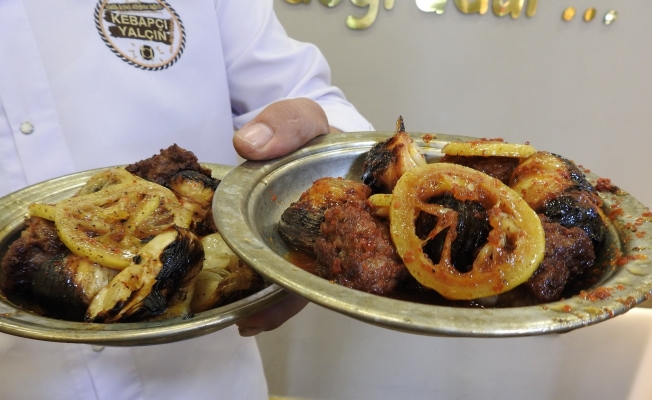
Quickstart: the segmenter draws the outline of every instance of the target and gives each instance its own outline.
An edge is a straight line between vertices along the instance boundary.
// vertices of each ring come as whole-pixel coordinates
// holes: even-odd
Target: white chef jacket
[[[56,0],[0,0],[0,195],[47,179],[82,170],[130,163],[148,157],[175,143],[195,153],[200,161],[236,165],[238,159],[232,147],[232,133],[273,101],[304,96],[315,100],[325,109],[330,125],[344,131],[372,130],[371,125],[347,102],[340,90],[330,85],[330,69],[320,52],[313,46],[289,39],[273,13],[272,0],[113,0]],[[200,338],[166,345],[95,350],[91,346],[37,341],[0,334],[0,399],[267,399],[266,386],[254,338],[240,338],[234,326]]]

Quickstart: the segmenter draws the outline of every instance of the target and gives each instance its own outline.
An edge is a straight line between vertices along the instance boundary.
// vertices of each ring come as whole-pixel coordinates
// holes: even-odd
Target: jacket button
[[[20,131],[24,134],[29,134],[33,133],[34,129],[34,125],[30,122],[29,121],[25,121],[21,123],[19,127]]]

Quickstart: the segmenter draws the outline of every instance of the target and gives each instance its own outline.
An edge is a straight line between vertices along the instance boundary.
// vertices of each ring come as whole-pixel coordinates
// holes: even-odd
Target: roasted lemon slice
[[[111,185],[134,181],[135,176],[122,168],[117,167],[113,168],[110,168],[94,175],[82,186],[76,194],[76,196],[90,194],[99,191]],[[33,203],[28,206],[28,211],[30,216],[43,218],[54,222],[56,205],[55,204],[39,203]]]
[[[93,185],[93,189],[80,193],[86,193],[58,202],[54,209],[54,221],[60,240],[75,254],[85,257],[103,266],[116,269],[122,269],[128,266],[143,244],[143,240],[150,238],[174,226],[189,228],[191,220],[190,211],[184,209],[174,194],[167,188],[132,175],[128,177],[122,174],[117,181],[101,179],[94,181],[102,184]]]
[[[448,299],[467,300],[491,296],[505,292],[526,281],[536,269],[544,255],[545,237],[540,219],[518,194],[498,180],[470,168],[448,163],[434,163],[408,171],[399,180],[393,192],[389,213],[391,235],[399,255],[412,275],[423,285],[435,290]],[[456,211],[428,201],[448,193],[460,201],[472,200],[481,204],[487,212],[490,227],[487,242],[478,249],[478,253],[469,272],[460,272],[453,265],[451,258],[451,246],[457,236],[458,216]],[[436,217],[436,224],[426,239],[421,239],[416,233],[416,220],[422,212]],[[434,263],[423,250],[427,243],[440,233],[446,236],[439,260]]]
[[[468,142],[451,142],[445,145],[442,149],[443,154],[454,156],[482,156],[487,157],[491,156],[506,157],[526,158],[536,153],[536,149],[532,145],[507,143],[497,140],[479,140]]]
[[[33,203],[28,206],[28,211],[30,216],[43,218],[52,221],[54,221],[55,212],[56,204],[38,203]]]

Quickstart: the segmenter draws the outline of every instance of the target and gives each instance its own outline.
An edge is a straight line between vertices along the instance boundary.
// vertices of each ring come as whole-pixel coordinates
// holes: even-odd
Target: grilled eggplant
[[[77,321],[83,321],[87,309],[95,295],[115,277],[118,271],[91,262],[86,258],[77,256],[73,254],[66,255],[59,255],[49,259],[41,265],[34,275],[32,281],[34,301],[39,308],[49,317],[66,320]]]
[[[25,220],[26,227],[21,233],[20,237],[10,245],[2,260],[1,279],[0,289],[10,300],[19,304],[26,304],[33,303],[33,286],[32,282],[36,273],[44,262],[54,257],[67,255],[71,253],[59,239],[53,222],[39,217],[30,217]]]
[[[298,201],[291,204],[283,213],[278,225],[279,234],[292,247],[306,251],[312,252],[316,241],[320,234],[320,226],[324,219],[324,211],[332,206],[350,202],[365,201],[371,193],[371,187],[356,181],[337,178],[327,177],[316,180],[312,186],[301,195]]]
[[[585,231],[597,246],[602,242],[606,233],[606,226],[601,208],[602,202],[596,191],[576,165],[571,161],[561,156],[547,152],[538,152],[521,163],[513,172],[510,182],[510,187],[519,193],[535,211],[544,215],[552,222],[557,222],[566,228],[579,227]]]

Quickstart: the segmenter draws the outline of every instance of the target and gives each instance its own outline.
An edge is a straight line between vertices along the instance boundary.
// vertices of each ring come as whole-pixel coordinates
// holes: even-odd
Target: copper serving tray
[[[316,179],[327,176],[360,179],[363,159],[374,144],[391,136],[393,132],[358,132],[318,137],[301,149],[285,157],[267,162],[246,162],[229,173],[217,190],[215,200],[220,206],[214,210],[217,224],[229,246],[246,262],[267,278],[282,287],[315,303],[362,321],[394,330],[427,335],[471,337],[502,337],[536,335],[569,331],[600,322],[624,313],[649,297],[652,290],[652,221],[648,209],[627,193],[601,193],[607,214],[616,206],[624,211],[613,219],[607,242],[600,257],[607,267],[603,279],[585,295],[537,306],[506,308],[467,308],[427,305],[386,298],[343,287],[313,275],[288,262],[285,257],[289,250],[277,231],[277,224],[283,211],[305,191]],[[441,158],[441,148],[450,141],[475,139],[468,137],[412,133],[413,137],[428,159],[433,161]],[[599,287],[608,295],[601,299],[591,295],[591,291]],[[597,177],[589,173],[586,177],[595,184]]]
[[[0,332],[27,338],[57,342],[81,343],[111,346],[129,346],[159,344],[193,338],[226,328],[241,319],[273,304],[285,297],[286,293],[279,286],[272,284],[256,294],[225,306],[200,313],[186,319],[179,318],[152,322],[104,324],[71,322],[47,318],[19,308],[7,300],[4,296],[0,296]],[[100,169],[73,174],[37,184],[0,198],[0,257],[5,253],[9,244],[17,238],[24,227],[24,219],[27,214],[28,205],[35,202],[53,203],[70,196]],[[212,170],[214,178],[222,179],[233,167],[214,164],[202,164]]]

